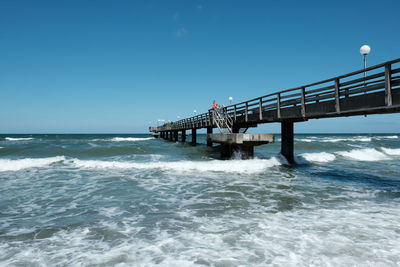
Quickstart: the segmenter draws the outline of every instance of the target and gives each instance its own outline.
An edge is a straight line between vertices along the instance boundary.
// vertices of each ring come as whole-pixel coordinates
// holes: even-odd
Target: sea
[[[220,160],[218,147],[206,147],[205,135],[198,135],[198,146],[153,138],[145,134],[76,134],[0,135],[0,266],[400,266],[400,134],[295,134],[296,165],[290,166],[280,154],[280,136],[276,134],[275,143],[256,147],[254,159],[240,160],[240,156],[230,160]]]

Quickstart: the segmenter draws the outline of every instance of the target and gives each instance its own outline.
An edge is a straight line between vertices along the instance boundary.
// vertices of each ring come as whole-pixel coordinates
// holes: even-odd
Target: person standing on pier
[[[212,109],[215,110],[219,107],[215,100],[214,100],[212,104]]]

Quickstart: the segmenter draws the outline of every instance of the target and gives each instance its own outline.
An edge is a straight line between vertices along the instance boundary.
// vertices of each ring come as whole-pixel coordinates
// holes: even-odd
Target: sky
[[[150,125],[155,126],[158,120],[174,120],[192,116],[195,109],[199,113],[206,112],[214,99],[219,103],[227,104],[230,95],[236,103],[282,90],[307,84],[363,68],[359,47],[364,44],[372,46],[367,65],[373,65],[400,57],[399,13],[400,1],[258,1],[254,0],[208,1],[151,1],[96,0],[40,1],[0,0],[0,133],[145,133]],[[349,132],[357,133],[400,132],[400,114],[390,114],[314,120],[296,124],[296,132],[314,133]],[[264,124],[255,131],[279,132],[279,124]]]

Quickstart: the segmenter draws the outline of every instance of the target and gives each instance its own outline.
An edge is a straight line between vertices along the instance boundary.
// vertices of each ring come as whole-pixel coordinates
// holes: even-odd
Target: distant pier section
[[[304,122],[310,119],[316,119],[376,114],[400,113],[400,58],[364,69],[353,72],[318,82],[269,94],[243,102],[227,106],[220,110],[210,109],[208,112],[155,127],[150,127],[149,131],[165,139],[173,141],[179,141],[179,134],[181,137],[180,141],[186,142],[186,132],[191,130],[191,142],[194,146],[197,142],[197,130],[203,128],[207,129],[207,145],[211,147],[213,143],[220,143],[225,145],[222,154],[230,156],[236,148],[243,150],[247,156],[252,157],[253,147],[260,144],[273,142],[273,136],[267,134],[258,136],[255,134],[245,135],[248,128],[256,127],[260,124],[277,122],[281,124],[281,154],[285,156],[289,163],[294,163],[294,124],[298,122]],[[220,133],[212,133],[216,127]],[[253,138],[253,141],[245,141]],[[260,137],[259,141],[254,140]]]

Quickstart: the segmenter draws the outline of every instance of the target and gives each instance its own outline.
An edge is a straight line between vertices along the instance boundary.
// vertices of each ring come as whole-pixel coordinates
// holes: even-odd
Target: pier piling
[[[192,140],[191,145],[195,146],[197,143],[197,131],[194,127],[192,130]]]
[[[186,142],[186,130],[182,130],[181,137],[182,142]]]
[[[207,146],[212,147],[213,143],[212,141],[208,136],[208,135],[213,133],[213,128],[211,127],[207,127]]]
[[[293,164],[294,162],[294,122],[292,121],[283,121],[281,124],[281,154],[287,159],[288,163]]]

